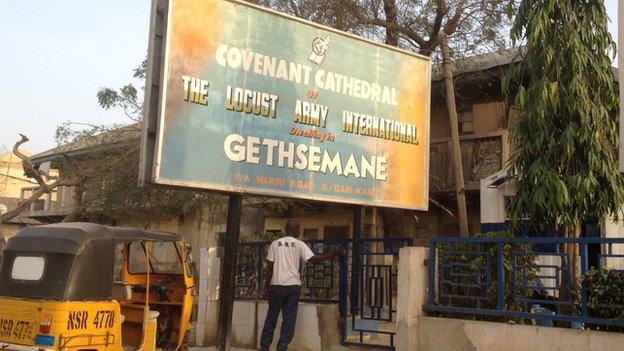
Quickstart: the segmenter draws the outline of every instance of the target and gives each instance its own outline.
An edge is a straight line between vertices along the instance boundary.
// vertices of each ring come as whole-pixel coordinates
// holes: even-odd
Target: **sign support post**
[[[353,207],[353,231],[352,236],[353,240],[352,255],[352,261],[351,298],[351,314],[354,314],[359,305],[358,304],[359,298],[358,294],[359,290],[359,282],[362,277],[360,277],[361,271],[361,251],[362,247],[360,239],[361,239],[364,225],[363,223],[364,219],[364,206],[358,205]]]
[[[218,350],[223,351],[228,351],[230,348],[230,337],[233,308],[235,289],[235,278],[238,254],[242,208],[242,195],[233,193],[229,195],[226,233],[224,242],[222,263],[221,264],[221,275],[220,279],[218,317],[217,344]]]

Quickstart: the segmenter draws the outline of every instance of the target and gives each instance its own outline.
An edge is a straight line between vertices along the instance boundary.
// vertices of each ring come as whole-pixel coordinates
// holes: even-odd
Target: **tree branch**
[[[383,0],[383,6],[385,14],[386,22],[394,24],[398,24],[397,17],[397,12],[395,0]],[[385,43],[394,46],[398,46],[399,34],[397,30],[386,27],[386,38]]]
[[[363,12],[361,7],[351,1],[346,1],[345,3],[352,11],[359,23],[363,25],[370,25],[382,27],[392,31],[396,31],[406,36],[417,43],[420,47],[421,46],[425,45],[426,41],[415,31],[405,26],[402,26],[397,23],[390,22],[386,19],[374,18],[367,17]]]
[[[0,224],[1,224],[17,216],[28,207],[42,196],[48,193],[54,189],[60,186],[70,186],[74,184],[59,179],[54,182],[50,184],[45,184],[37,189],[37,191],[33,193],[33,195],[25,201],[21,203],[15,208],[1,215],[0,216]]]
[[[437,201],[432,198],[429,198],[429,201],[440,208],[450,216],[453,218],[457,218],[456,217],[450,209],[444,206]]]
[[[444,32],[448,35],[450,35],[454,33],[458,26],[466,4],[466,0],[459,0],[456,6],[455,12],[452,18],[448,21],[447,22],[444,27]]]
[[[13,146],[13,152],[16,156],[22,160],[22,166],[26,177],[35,179],[40,186],[44,186],[46,183],[45,178],[44,180],[45,173],[35,168],[30,158],[19,151],[19,147],[23,144],[29,141],[28,137],[20,133],[21,139]]]
[[[436,0],[436,12],[431,32],[429,34],[429,38],[425,44],[420,46],[420,53],[425,55],[430,56],[435,49],[438,45],[439,41],[439,35],[444,17],[447,15],[450,9],[446,4],[445,0]]]

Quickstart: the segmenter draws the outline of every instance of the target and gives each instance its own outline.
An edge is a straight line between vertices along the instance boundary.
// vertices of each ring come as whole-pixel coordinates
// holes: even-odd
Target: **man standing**
[[[301,288],[300,269],[302,262],[321,263],[337,256],[345,255],[345,250],[341,248],[336,249],[330,253],[315,255],[305,243],[298,239],[300,232],[300,226],[298,220],[290,219],[287,223],[285,229],[285,236],[272,242],[269,248],[267,257],[268,265],[265,278],[265,298],[268,294],[269,307],[262,332],[260,344],[260,351],[268,351],[273,339],[279,313],[282,312],[282,322],[279,340],[277,346],[278,351],[286,351],[294,335],[299,299]]]

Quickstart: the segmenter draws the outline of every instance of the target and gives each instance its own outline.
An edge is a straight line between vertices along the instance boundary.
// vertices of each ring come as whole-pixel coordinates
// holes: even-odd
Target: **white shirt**
[[[273,269],[273,273],[270,284],[273,285],[282,285],[284,286],[301,285],[300,272],[300,267],[301,261],[305,262],[315,255],[308,246],[303,242],[290,236],[286,236],[272,242],[269,248],[267,256],[267,260],[274,263]]]

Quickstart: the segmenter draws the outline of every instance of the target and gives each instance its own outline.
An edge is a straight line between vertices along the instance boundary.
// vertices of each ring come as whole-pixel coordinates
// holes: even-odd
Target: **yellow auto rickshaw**
[[[5,245],[0,269],[0,350],[74,350],[79,351],[112,350],[177,350],[186,346],[193,302],[193,266],[189,246],[182,243],[177,235],[127,228],[110,227],[91,223],[61,223],[24,228]]]

